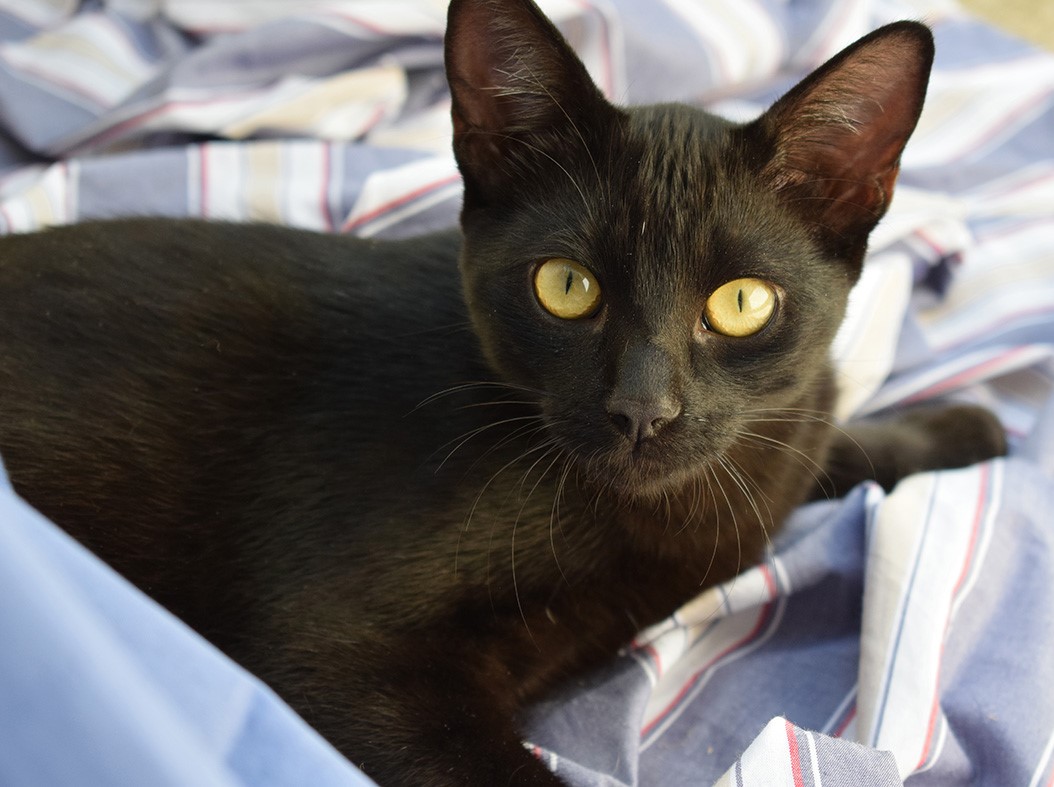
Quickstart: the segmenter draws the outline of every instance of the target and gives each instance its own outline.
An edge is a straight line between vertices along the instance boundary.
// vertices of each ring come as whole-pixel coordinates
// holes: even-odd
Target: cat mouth
[[[688,459],[682,453],[673,451],[668,447],[651,446],[647,441],[614,450],[605,456],[595,458],[588,463],[587,477],[624,497],[634,499],[651,499],[680,488],[695,478],[701,478],[705,472],[704,465]]]

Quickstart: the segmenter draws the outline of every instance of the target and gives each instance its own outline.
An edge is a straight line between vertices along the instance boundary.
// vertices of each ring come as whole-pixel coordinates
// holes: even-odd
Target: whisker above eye
[[[586,140],[579,127],[560,101],[553,94],[541,79],[536,75],[525,60],[521,64],[530,76],[536,87],[546,95],[560,111],[579,140],[592,165],[597,181],[598,187],[606,191],[607,187],[605,180],[601,176],[600,171],[595,158]]]
[[[571,182],[581,199],[587,216],[593,217],[594,213],[592,204],[588,199],[585,191],[568,169],[555,157],[545,151],[521,138],[497,132],[482,131],[477,129],[470,133],[477,134],[496,136],[507,142],[516,142],[551,161]]]

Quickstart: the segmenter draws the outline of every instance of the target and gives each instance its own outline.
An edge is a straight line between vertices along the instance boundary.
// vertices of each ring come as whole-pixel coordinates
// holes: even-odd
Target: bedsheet
[[[971,468],[913,476],[888,495],[866,483],[844,498],[799,509],[764,561],[641,634],[608,664],[528,712],[526,744],[573,785],[1054,784],[1054,140],[1054,59],[982,24],[943,0],[550,0],[541,3],[575,45],[606,95],[620,102],[689,101],[735,118],[750,118],[802,74],[869,29],[901,17],[932,23],[939,48],[926,109],[906,153],[895,203],[875,234],[866,271],[835,349],[842,392],[838,415],[850,418],[940,397],[985,403],[1000,415],[1011,438],[1011,457]],[[443,0],[0,0],[0,232],[19,232],[96,217],[143,214],[267,221],[374,237],[398,237],[454,224],[461,185],[449,149],[449,102],[442,76]],[[92,784],[349,785],[369,783],[269,691],[105,567],[16,497],[0,471],[0,779],[6,785]]]

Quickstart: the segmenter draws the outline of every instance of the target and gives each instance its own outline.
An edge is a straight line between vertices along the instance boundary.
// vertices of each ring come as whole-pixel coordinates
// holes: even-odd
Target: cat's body
[[[685,107],[661,106],[622,112],[603,102],[566,46],[531,4],[457,1],[452,7],[447,61],[454,93],[455,147],[467,183],[463,231],[386,245],[270,227],[141,220],[77,226],[0,242],[0,450],[16,487],[31,502],[272,685],[315,726],[383,784],[557,784],[555,778],[518,744],[516,710],[569,675],[605,658],[641,628],[756,560],[772,531],[818,485],[838,492],[869,474],[866,453],[884,458],[875,473],[888,485],[909,470],[968,463],[1003,450],[995,421],[974,409],[915,416],[859,445],[828,423],[835,387],[827,353],[864,255],[867,234],[888,203],[899,151],[915,123],[928,69],[928,35],[919,25],[894,28],[794,92],[758,123],[740,127]],[[556,316],[538,272],[552,260],[582,264],[602,298],[572,318]],[[738,280],[738,311],[746,293],[759,292],[765,319],[740,336],[727,335],[715,292]],[[886,94],[853,99],[863,75],[903,69]],[[571,295],[575,268],[561,264],[558,298]],[[848,133],[866,155],[838,153]]]
[[[398,709],[389,681],[404,690],[417,678],[433,692],[437,750],[450,748],[460,703],[500,688],[511,703],[493,718],[469,720],[471,747],[502,722],[510,733],[514,706],[611,653],[643,626],[757,559],[767,534],[811,488],[818,468],[807,463],[774,463],[764,442],[731,454],[728,469],[691,482],[688,494],[618,503],[582,475],[542,432],[533,393],[503,384],[486,367],[468,322],[456,269],[457,234],[384,245],[282,229],[150,220],[81,225],[4,241],[11,259],[21,256],[21,243],[38,255],[30,266],[0,266],[0,281],[12,298],[4,313],[0,388],[7,392],[0,446],[19,492],[143,588],[274,686],[349,755],[371,764],[354,729],[342,734],[341,718],[375,726],[373,717],[350,708]],[[793,418],[788,423],[758,424],[756,431],[821,456],[829,431],[818,420]],[[816,411],[830,395],[826,383],[797,405]],[[347,699],[319,708],[319,695],[336,699],[347,682],[360,684]],[[129,279],[152,281],[154,291],[129,290]],[[294,691],[303,680],[312,698],[302,703]],[[134,263],[121,252],[129,242],[138,250]],[[239,258],[234,272],[215,258]],[[207,244],[214,258],[191,253]],[[50,255],[43,238],[64,251]]]

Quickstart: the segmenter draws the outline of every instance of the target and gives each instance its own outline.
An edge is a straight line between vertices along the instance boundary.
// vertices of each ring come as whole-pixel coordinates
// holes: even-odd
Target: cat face
[[[621,117],[596,171],[579,142],[567,168],[520,183],[513,203],[469,216],[463,268],[467,297],[488,357],[506,380],[544,392],[540,400],[551,431],[567,451],[590,460],[600,475],[635,493],[653,491],[693,471],[729,446],[762,408],[791,407],[826,368],[826,349],[841,319],[851,280],[845,265],[819,252],[802,223],[787,216],[770,190],[761,189],[741,156],[738,136],[729,124],[688,108],[672,106],[634,110]]]
[[[537,390],[551,439],[599,480],[630,496],[652,496],[692,475],[750,435],[750,422],[798,405],[826,374],[828,350],[863,258],[868,233],[887,206],[900,150],[916,121],[928,69],[926,37],[911,26],[865,39],[797,87],[752,125],[740,126],[679,104],[618,110],[602,99],[581,64],[543,16],[526,0],[502,3],[462,0],[452,5],[446,55],[454,100],[455,148],[466,182],[462,270],[467,303],[488,361],[506,381]],[[860,97],[866,70],[894,70],[897,62],[910,62],[891,95]],[[470,54],[460,49],[461,40],[474,41]],[[881,114],[870,102],[884,100]]]

